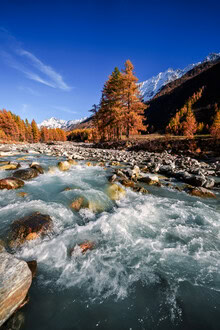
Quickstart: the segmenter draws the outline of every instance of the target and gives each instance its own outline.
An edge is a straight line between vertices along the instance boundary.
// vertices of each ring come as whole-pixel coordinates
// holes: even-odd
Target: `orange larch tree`
[[[146,129],[146,128],[143,124],[143,120],[144,110],[148,107],[142,102],[139,89],[137,83],[138,79],[134,75],[133,71],[134,67],[130,60],[125,61],[125,68],[123,71],[123,107],[122,111],[123,115],[123,119],[122,120],[126,130],[125,132],[127,137],[129,137],[130,133]]]
[[[214,118],[213,123],[210,128],[210,133],[214,138],[219,139],[220,139],[220,110],[217,106],[216,104],[215,106],[215,114]]]

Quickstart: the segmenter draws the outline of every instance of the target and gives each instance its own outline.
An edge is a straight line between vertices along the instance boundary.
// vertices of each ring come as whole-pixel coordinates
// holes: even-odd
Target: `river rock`
[[[134,181],[130,180],[121,180],[120,182],[123,186],[128,187],[134,187],[135,185]]]
[[[68,161],[62,161],[58,163],[58,167],[60,171],[66,171],[70,169],[71,165]]]
[[[86,251],[94,249],[95,245],[95,243],[91,241],[86,241],[86,242],[79,244],[80,250],[81,248],[83,255]],[[73,255],[75,248],[75,247],[70,250],[70,255]]]
[[[17,196],[25,198],[23,197],[25,197],[29,194],[25,192],[19,192],[18,191]]]
[[[30,269],[32,274],[32,278],[34,278],[36,276],[37,270],[37,261],[35,260],[30,260],[32,261],[27,261],[27,264],[29,268]]]
[[[32,280],[32,275],[30,270],[26,262],[16,258],[12,255],[6,252],[2,252],[0,255],[0,309],[0,326],[15,312],[24,301],[30,287]]]
[[[203,187],[192,187],[188,186],[185,190],[186,192],[193,196],[205,198],[216,198],[216,195],[211,191]]]
[[[28,180],[36,177],[40,174],[39,173],[36,169],[32,168],[28,168],[26,169],[22,169],[15,172],[14,172],[13,176],[20,179],[24,180]]]
[[[0,170],[14,170],[19,168],[20,166],[20,164],[18,163],[10,163],[8,164],[7,164],[0,166]]]
[[[131,188],[133,189],[132,190],[136,192],[138,192],[142,194],[144,194],[144,195],[149,193],[148,190],[143,187],[135,186]]]
[[[72,159],[68,159],[67,161],[71,166],[74,165],[78,165],[78,162]]]
[[[110,199],[114,200],[118,200],[125,196],[126,192],[122,187],[117,184],[114,183],[109,186],[108,185],[107,191],[107,195],[108,195]]]
[[[36,239],[37,238],[47,233],[52,227],[52,220],[49,215],[45,215],[38,212],[36,212],[32,214],[24,217],[13,222],[12,227],[11,225],[12,230],[9,236],[10,243],[9,241],[10,248],[11,247],[16,247],[22,244],[27,241]]]
[[[201,187],[206,183],[206,178],[204,176],[192,175],[190,176],[184,180],[187,183],[192,186]]]
[[[21,180],[16,178],[10,177],[3,179],[0,180],[0,189],[8,189],[8,190],[21,188],[22,187],[24,186],[24,181]]]
[[[44,168],[43,170],[42,166],[37,163],[32,163],[30,166],[30,168],[32,168],[36,170],[41,174],[44,174]]]
[[[118,175],[114,174],[108,178],[108,181],[111,183],[115,182],[117,180],[117,176]]]
[[[139,178],[139,181],[145,183],[149,185],[159,185],[159,179],[156,177],[150,178],[152,177],[147,176],[145,177]]]
[[[75,209],[73,210],[78,211],[82,208],[85,207],[86,203],[86,202],[84,198],[85,197],[80,196],[81,197],[77,197],[70,205],[70,208]]]

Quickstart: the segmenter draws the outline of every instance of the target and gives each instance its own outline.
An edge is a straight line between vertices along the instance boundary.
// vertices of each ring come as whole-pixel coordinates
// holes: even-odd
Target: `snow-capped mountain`
[[[161,89],[164,86],[170,82],[180,78],[181,77],[186,73],[198,65],[205,62],[216,61],[214,60],[220,59],[220,53],[211,53],[201,62],[189,65],[183,69],[179,69],[173,70],[175,69],[170,68],[163,72],[161,72],[157,75],[143,82],[139,83],[139,86],[141,94],[144,100],[144,101],[148,101],[154,97]]]
[[[72,126],[76,124],[78,124],[82,122],[87,119],[87,117],[75,120],[71,120],[67,121],[66,120],[58,119],[54,117],[50,117],[52,118],[43,121],[42,123],[38,124],[39,127],[46,126],[44,127],[51,128],[60,128],[66,130],[67,130]]]

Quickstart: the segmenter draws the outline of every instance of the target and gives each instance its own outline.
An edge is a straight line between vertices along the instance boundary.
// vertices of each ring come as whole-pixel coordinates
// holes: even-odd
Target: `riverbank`
[[[154,152],[142,150],[140,144],[138,148],[133,145],[127,143],[116,146],[114,143],[110,144],[97,145],[84,143],[62,142],[58,143],[44,144],[39,143],[35,144],[14,144],[2,145],[0,148],[0,156],[14,155],[22,153],[23,154],[44,154],[49,156],[62,157],[66,157],[67,159],[84,160],[88,160],[98,162],[108,163],[115,162],[122,163],[130,169],[135,165],[140,166],[141,168],[145,167],[145,171],[151,173],[164,175],[170,178],[175,178],[188,184],[195,186],[209,188],[219,188],[220,166],[220,157],[215,157],[212,155],[204,157],[198,156],[198,152],[185,155],[180,149],[178,154],[169,149],[165,149],[161,152]]]

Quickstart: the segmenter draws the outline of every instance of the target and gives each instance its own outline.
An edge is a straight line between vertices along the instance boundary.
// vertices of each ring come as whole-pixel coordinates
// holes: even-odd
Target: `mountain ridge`
[[[49,128],[60,128],[64,130],[71,130],[73,126],[79,124],[88,118],[86,117],[80,119],[72,120],[66,120],[60,119],[53,117],[50,118],[45,120],[39,124],[38,123],[38,127],[44,127],[42,126]]]
[[[139,83],[139,88],[144,101],[146,102],[151,100],[152,99],[168,84],[180,78],[193,69],[198,66],[204,63],[211,62],[213,62],[219,59],[220,59],[220,53],[211,53],[208,55],[200,62],[195,63],[187,65],[184,69],[178,69],[174,70],[173,68],[169,68],[165,71],[158,73],[157,75],[150,78],[144,81]]]

